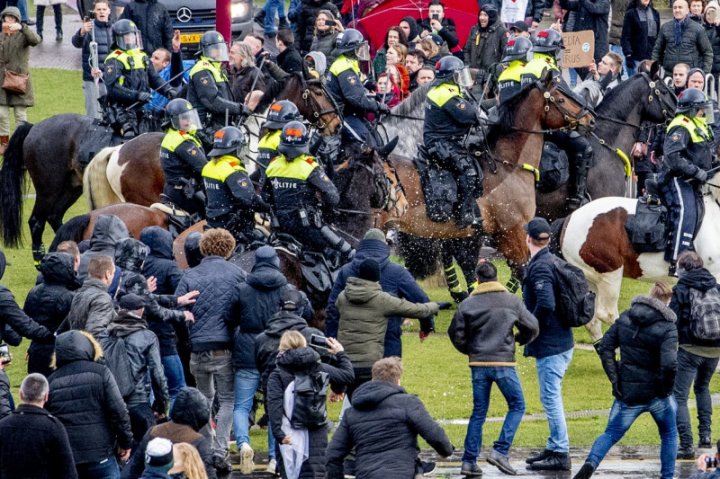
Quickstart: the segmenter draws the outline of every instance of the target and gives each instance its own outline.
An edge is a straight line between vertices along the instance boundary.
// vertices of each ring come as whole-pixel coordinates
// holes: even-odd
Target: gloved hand
[[[452,303],[450,302],[437,302],[438,305],[440,310],[446,310],[451,308],[452,307]]]
[[[146,102],[150,101],[151,97],[152,96],[150,92],[140,92],[138,95],[138,101],[145,103]]]
[[[383,114],[390,114],[391,110],[390,108],[387,104],[383,103],[378,103],[378,113]]]
[[[172,100],[178,97],[178,92],[177,90],[173,88],[169,88],[166,92],[166,95],[165,95],[168,100]]]
[[[702,183],[706,182],[708,178],[708,175],[706,171],[699,168],[694,177],[696,179]]]
[[[252,114],[252,112],[245,104],[241,105],[241,111],[240,116],[243,116],[241,117],[246,118]]]

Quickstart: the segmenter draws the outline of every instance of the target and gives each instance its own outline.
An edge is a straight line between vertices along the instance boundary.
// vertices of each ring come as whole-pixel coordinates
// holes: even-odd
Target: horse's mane
[[[640,95],[640,91],[646,84],[645,80],[640,75],[636,75],[626,80],[621,82],[605,94],[602,100],[595,109],[597,113],[607,117],[625,120],[636,104]]]
[[[492,147],[501,136],[507,135],[514,131],[516,118],[520,106],[526,98],[528,93],[536,85],[532,84],[526,86],[516,95],[512,98],[508,100],[497,108],[497,119],[491,123],[487,136],[488,141]]]
[[[264,111],[270,106],[278,95],[290,85],[294,83],[299,83],[301,86],[304,82],[304,78],[301,72],[294,72],[285,77],[282,81],[276,81],[270,82],[270,84],[259,101],[255,111]]]

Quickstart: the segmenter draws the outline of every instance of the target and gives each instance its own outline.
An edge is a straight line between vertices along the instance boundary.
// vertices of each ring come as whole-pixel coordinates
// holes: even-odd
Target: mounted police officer
[[[294,103],[288,100],[282,100],[274,103],[270,106],[265,123],[262,125],[266,132],[260,139],[258,143],[258,154],[257,161],[265,167],[279,154],[278,149],[282,130],[287,123],[294,120],[302,121],[302,116]]]
[[[522,37],[517,37],[511,39],[507,42],[505,56],[502,60],[503,63],[509,63],[499,76],[497,81],[498,85],[498,103],[502,104],[515,97],[522,89],[522,75],[528,62],[528,55],[532,48],[532,43],[528,38]]]
[[[334,256],[339,252],[341,264],[350,258],[354,252],[351,246],[327,225],[323,223],[320,209],[316,199],[317,191],[321,195],[324,207],[333,207],[339,203],[339,193],[322,168],[309,153],[309,135],[305,126],[300,121],[291,121],[283,128],[278,149],[280,153],[270,164],[266,171],[267,180],[262,190],[272,205],[279,224],[278,230],[293,236],[311,250]]]
[[[190,80],[188,88],[188,100],[197,107],[200,119],[204,128],[199,136],[207,148],[213,143],[214,132],[226,125],[226,118],[231,122],[244,112],[243,106],[234,101],[228,79],[220,63],[228,61],[228,48],[222,35],[216,31],[209,31],[203,34],[199,45],[201,50],[198,62],[194,65],[189,74]]]
[[[107,94],[105,98],[105,112],[107,121],[111,124],[118,134],[127,139],[133,138],[140,133],[139,123],[142,112],[142,105],[150,100],[151,96],[150,87],[172,100],[177,95],[176,91],[167,83],[163,81],[159,75],[151,65],[148,57],[142,49],[140,34],[134,22],[124,19],[114,23],[112,27],[116,49],[109,53],[105,60],[104,82],[107,89]]]
[[[240,157],[240,152],[246,143],[244,134],[237,127],[227,126],[214,133],[213,149],[209,153],[210,161],[204,166],[202,173],[207,199],[206,209],[208,226],[214,228],[224,228],[231,232],[240,242],[248,244],[257,239],[262,239],[260,234],[255,234],[254,212],[269,212],[270,208],[255,191],[252,181]]]
[[[668,126],[664,146],[664,159],[659,177],[659,185],[670,215],[670,222],[673,228],[673,233],[664,258],[671,263],[669,275],[676,275],[675,262],[681,253],[692,248],[694,234],[697,226],[698,214],[697,204],[701,199],[700,187],[708,179],[708,172],[712,167],[714,152],[712,131],[708,124],[708,116],[712,111],[712,103],[708,101],[702,91],[694,88],[688,88],[681,93],[678,100],[675,119]]]
[[[574,187],[568,200],[568,206],[571,211],[582,205],[587,195],[587,177],[593,154],[592,147],[587,139],[574,130],[568,133],[556,132],[546,135],[546,140],[551,141],[567,152],[574,166]],[[572,94],[571,89],[563,82],[560,70],[557,65],[557,57],[563,48],[562,35],[553,29],[539,31],[533,39],[533,59],[527,63],[521,76],[522,88],[543,78],[548,71],[561,82],[561,88],[568,94]],[[584,103],[584,99],[574,96],[579,102]]]
[[[450,55],[440,59],[436,66],[436,76],[433,87],[428,91],[425,106],[426,110],[423,133],[423,142],[428,151],[441,167],[450,171],[456,179],[458,190],[458,202],[456,206],[456,223],[461,229],[468,226],[481,227],[481,220],[476,201],[482,194],[482,171],[477,163],[469,154],[463,143],[471,128],[477,123],[478,113],[476,105],[463,92],[463,87],[472,83],[469,73],[462,60]]]
[[[328,70],[327,88],[344,115],[343,140],[349,142],[366,143],[374,147],[380,146],[373,128],[365,118],[368,113],[390,113],[390,107],[369,97],[360,77],[360,61],[369,61],[368,45],[361,33],[355,29],[347,28],[338,38],[335,51],[339,54]]]
[[[207,162],[200,140],[196,136],[197,132],[201,126],[197,111],[190,102],[184,99],[178,98],[169,102],[166,108],[166,115],[170,119],[168,128],[161,144],[160,160],[165,176],[164,196],[174,205],[191,214],[198,214],[203,217],[205,197],[200,186],[202,171]]]

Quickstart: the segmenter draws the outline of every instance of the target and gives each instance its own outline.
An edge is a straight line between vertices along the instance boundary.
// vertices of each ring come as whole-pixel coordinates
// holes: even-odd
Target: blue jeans
[[[471,371],[473,391],[473,408],[467,430],[464,447],[463,462],[475,463],[482,447],[482,430],[488,410],[492,385],[496,383],[507,403],[509,410],[505,418],[498,440],[493,443],[493,450],[507,456],[512,443],[525,411],[525,402],[520,382],[515,367],[471,367]]]
[[[237,369],[235,372],[234,388],[235,394],[233,414],[234,419],[233,424],[238,449],[242,443],[250,443],[249,432],[249,415],[252,408],[253,402],[260,380],[260,373],[255,369]]]
[[[176,355],[162,356],[161,358],[161,362],[163,366],[165,375],[167,382],[168,390],[171,402],[170,408],[180,390],[186,387],[186,383],[182,363],[179,355],[175,354]]]
[[[285,18],[285,7],[284,0],[267,0],[264,7],[265,14],[264,23],[264,33],[267,35],[276,33],[275,22],[276,11],[279,18]]]
[[[662,399],[656,398],[646,404],[631,406],[625,404],[619,400],[615,400],[610,412],[606,429],[604,433],[596,439],[586,460],[597,468],[600,463],[612,446],[617,443],[640,415],[645,412],[649,412],[657,424],[661,439],[661,449],[660,453],[661,465],[661,479],[672,479],[674,474],[677,446],[677,437],[676,420],[677,404],[673,396]]]
[[[77,465],[76,468],[78,475],[78,479],[120,479],[120,472],[117,461],[113,455],[107,459],[98,463],[86,463]]]
[[[573,348],[563,353],[536,359],[536,364],[540,394],[540,399],[549,423],[550,436],[547,441],[546,449],[562,453],[569,453],[569,442],[562,398],[562,383],[564,375],[571,361],[573,354]]]
[[[712,402],[709,385],[719,360],[718,358],[707,358],[691,353],[680,347],[677,354],[677,372],[673,390],[673,394],[677,404],[677,427],[681,448],[692,448],[693,442],[692,427],[687,403],[691,385],[693,386],[696,398],[698,421],[698,432],[701,437],[711,437],[712,411]]]

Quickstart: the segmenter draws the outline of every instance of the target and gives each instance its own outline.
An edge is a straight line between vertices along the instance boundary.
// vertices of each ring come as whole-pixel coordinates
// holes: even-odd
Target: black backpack
[[[594,314],[595,304],[595,293],[590,291],[584,274],[580,269],[553,255],[553,262],[555,266],[555,275],[558,281],[556,293],[556,312],[563,325],[567,327],[578,327],[583,326],[591,320]]]
[[[326,404],[329,381],[329,377],[327,373],[321,371],[317,371],[309,374],[303,373],[298,373],[294,375],[294,403],[292,416],[290,419],[291,426],[296,429],[306,429],[313,430],[321,428],[327,424],[327,409]]]

